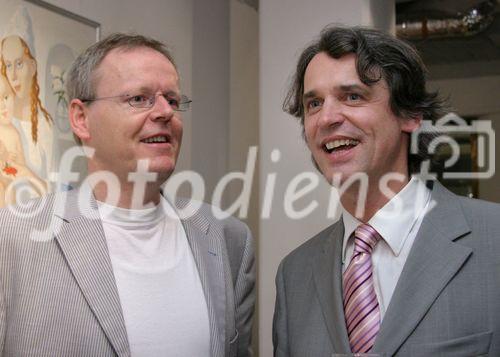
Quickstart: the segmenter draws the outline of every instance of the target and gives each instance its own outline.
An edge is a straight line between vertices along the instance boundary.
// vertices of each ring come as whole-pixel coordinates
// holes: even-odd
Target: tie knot
[[[355,246],[354,250],[355,252],[371,254],[373,249],[378,241],[382,238],[374,228],[367,224],[362,224],[356,228],[354,233],[355,239]]]

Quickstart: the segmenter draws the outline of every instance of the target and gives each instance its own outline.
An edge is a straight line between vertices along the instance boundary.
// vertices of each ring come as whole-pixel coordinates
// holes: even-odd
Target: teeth
[[[360,142],[358,140],[350,139],[340,139],[338,140],[334,140],[326,143],[325,146],[327,150],[332,150],[342,146],[351,145],[355,146],[356,145]]]
[[[167,142],[167,138],[164,136],[155,136],[153,137],[152,137],[142,140],[142,142],[147,143],[163,143]]]

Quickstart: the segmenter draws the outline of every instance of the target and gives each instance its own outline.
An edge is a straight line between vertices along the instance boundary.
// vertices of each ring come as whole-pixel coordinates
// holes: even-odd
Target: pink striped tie
[[[371,253],[376,244],[381,238],[379,234],[370,225],[362,224],[354,231],[355,241],[355,246],[353,255],[350,263],[343,275],[343,289],[344,307],[347,329],[352,353],[366,353],[370,351],[373,346],[375,339],[380,327],[380,311],[373,284]]]

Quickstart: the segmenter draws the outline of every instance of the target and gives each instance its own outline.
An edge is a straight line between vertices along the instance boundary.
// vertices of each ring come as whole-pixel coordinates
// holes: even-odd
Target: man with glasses
[[[88,179],[79,189],[55,194],[34,202],[26,209],[38,212],[28,220],[20,215],[21,210],[7,209],[0,212],[0,355],[25,356],[245,356],[251,354],[250,346],[255,274],[251,233],[244,224],[232,218],[221,220],[214,218],[210,206],[202,205],[190,216],[184,217],[178,212],[191,203],[186,200],[168,201],[160,188],[174,171],[182,140],[181,112],[189,109],[191,101],[180,92],[178,73],[169,51],[158,41],[138,35],[114,34],[88,48],[74,63],[68,74],[69,118],[75,138],[86,147]],[[46,232],[40,237],[33,239],[33,231]]]

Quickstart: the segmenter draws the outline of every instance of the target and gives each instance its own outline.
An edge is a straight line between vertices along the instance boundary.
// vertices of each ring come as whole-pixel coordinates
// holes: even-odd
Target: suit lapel
[[[74,277],[87,302],[118,356],[129,356],[130,352],[125,325],[118,293],[102,225],[100,219],[95,201],[92,195],[87,193],[85,198],[79,201],[89,202],[90,206],[81,213],[78,210],[78,196],[80,189],[60,194],[60,198],[66,196],[65,210],[59,215],[56,210],[56,218],[62,220],[60,230],[55,237]]]
[[[325,321],[332,343],[335,352],[346,353],[350,352],[344,314],[342,292],[342,253],[343,229],[343,222],[340,221],[333,226],[332,230],[325,232],[323,239],[323,247],[313,258],[313,273],[316,292],[318,296]]]
[[[222,240],[216,233],[211,231],[209,221],[202,215],[197,212],[186,219],[181,220],[183,225],[196,263],[207,304],[210,328],[211,352],[211,356],[225,356],[226,326],[226,299],[225,276],[223,258]],[[182,207],[189,202],[179,199],[177,202],[177,207]]]
[[[372,352],[384,352],[389,355],[394,355],[416,327],[425,314],[450,280],[462,266],[472,252],[470,248],[458,244],[453,241],[470,232],[456,197],[448,192],[440,185],[436,183],[433,191],[431,204],[435,204],[432,210],[426,214],[397,284],[373,348]]]

